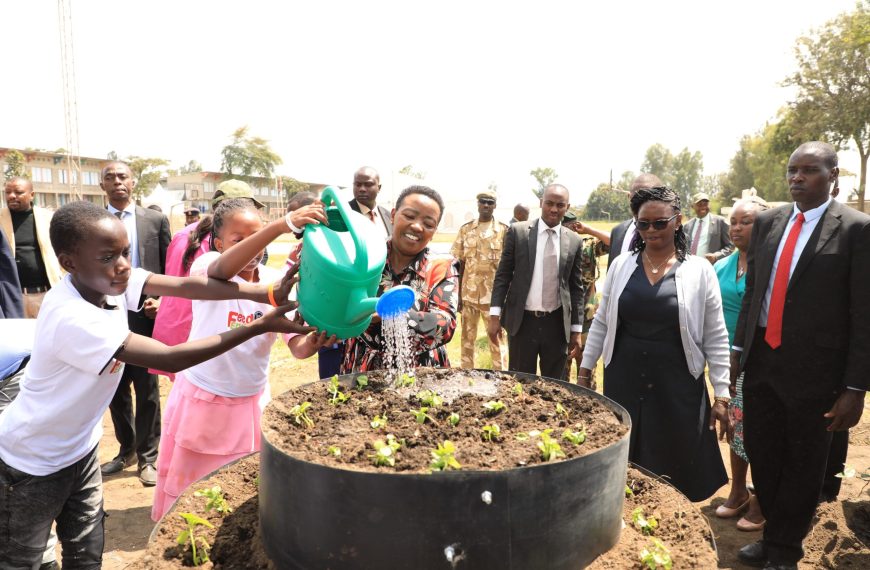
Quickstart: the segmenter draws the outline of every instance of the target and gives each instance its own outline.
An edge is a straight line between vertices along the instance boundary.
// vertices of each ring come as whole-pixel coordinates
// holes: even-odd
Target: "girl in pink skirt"
[[[269,356],[277,335],[264,333],[215,358],[178,373],[165,407],[152,519],[159,520],[190,484],[222,466],[260,448],[260,418],[262,410],[270,398],[268,387]],[[309,223],[326,222],[320,202],[299,209],[265,226],[252,200],[243,197],[223,200],[214,210],[211,251],[196,259],[190,269],[190,276],[200,275],[237,282],[275,282],[282,278],[281,272],[260,264],[265,246],[283,233],[297,231]],[[269,311],[270,305],[242,300],[226,301],[194,301],[192,307],[191,340],[243,326]],[[312,334],[310,340],[305,334],[287,339],[293,353],[306,344],[316,345],[328,341],[321,335]]]

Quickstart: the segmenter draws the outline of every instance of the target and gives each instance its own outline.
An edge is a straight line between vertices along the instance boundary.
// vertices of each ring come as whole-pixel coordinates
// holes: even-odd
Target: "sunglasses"
[[[637,220],[635,221],[637,229],[641,231],[647,231],[651,226],[656,230],[662,230],[666,228],[670,222],[679,216],[679,213],[667,219],[661,219],[655,220],[651,222],[643,220]]]
[[[487,199],[479,199],[478,202],[479,204],[488,205],[493,205],[497,204],[495,200]]]

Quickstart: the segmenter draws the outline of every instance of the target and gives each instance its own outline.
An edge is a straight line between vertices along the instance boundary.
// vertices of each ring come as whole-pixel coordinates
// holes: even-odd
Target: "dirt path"
[[[104,478],[105,509],[109,514],[106,526],[106,540],[103,569],[120,570],[142,555],[153,525],[150,516],[153,490],[142,486],[137,479],[135,467],[131,467],[120,474]],[[734,525],[736,520],[719,520],[714,514],[715,508],[725,500],[729,487],[725,485],[713,499],[696,504],[710,521],[716,539],[719,552],[719,568],[746,568],[737,562],[736,553],[739,548],[759,538],[761,533],[748,533],[737,531]],[[274,394],[280,393],[312,376],[316,362],[296,362],[291,358],[273,358],[271,382]],[[870,410],[866,410],[860,425],[851,432],[848,463],[860,471],[870,467]],[[108,411],[103,422],[105,433],[100,446],[100,462],[111,460],[118,449]],[[846,509],[852,508],[849,502],[859,499],[862,483],[855,479],[847,479],[839,497],[843,501],[836,506]],[[172,384],[164,379],[160,388],[164,401]],[[870,560],[861,559],[853,568],[870,567]],[[721,443],[720,448],[728,466],[727,447]],[[809,570],[813,566],[802,564],[800,570]],[[862,500],[867,501],[870,497],[865,492]]]

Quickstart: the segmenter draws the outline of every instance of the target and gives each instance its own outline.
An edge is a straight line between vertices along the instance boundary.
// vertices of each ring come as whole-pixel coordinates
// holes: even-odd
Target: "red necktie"
[[[697,221],[697,227],[694,235],[692,241],[690,252],[690,254],[695,255],[697,252],[698,245],[702,228],[703,221],[699,218]]]
[[[368,215],[368,216],[373,223],[375,221],[374,212],[373,210],[369,210]]]
[[[767,329],[765,335],[765,340],[771,348],[779,348],[781,344],[783,312],[793,256],[796,243],[805,219],[802,213],[798,213],[795,222],[790,231],[780,256],[774,281],[768,314]]]

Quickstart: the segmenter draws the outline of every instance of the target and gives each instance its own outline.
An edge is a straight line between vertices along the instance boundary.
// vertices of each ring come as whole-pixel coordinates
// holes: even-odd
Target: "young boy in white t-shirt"
[[[0,417],[0,569],[29,569],[38,566],[53,522],[57,521],[57,533],[63,548],[63,568],[100,568],[104,541],[102,487],[96,448],[102,434],[102,417],[112,398],[125,363],[178,371],[207,360],[263,332],[299,333],[314,330],[283,317],[291,305],[287,304],[254,321],[224,333],[170,347],[152,339],[131,333],[127,325],[127,310],[138,310],[141,295],[169,295],[201,299],[244,299],[267,302],[270,288],[277,299],[286,299],[294,280],[288,275],[278,284],[231,283],[199,277],[181,278],[158,275],[130,267],[128,235],[120,221],[105,210],[89,202],[73,202],[57,210],[51,222],[50,238],[61,265],[69,274],[45,296],[38,320],[34,347],[18,396]]]

